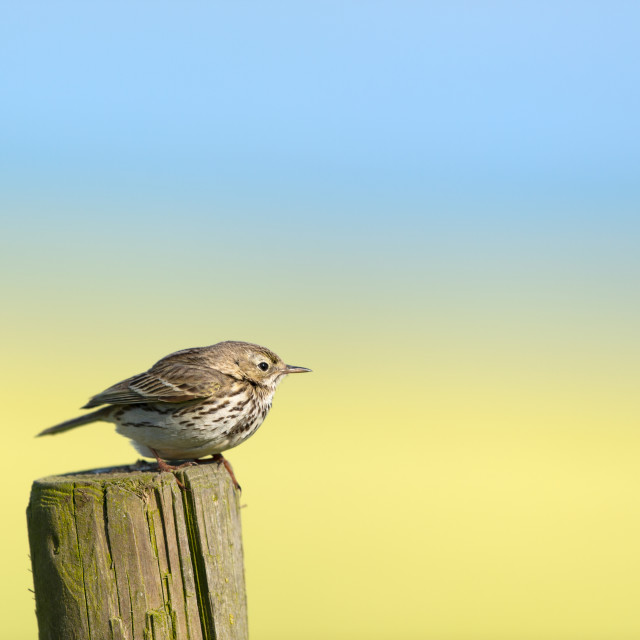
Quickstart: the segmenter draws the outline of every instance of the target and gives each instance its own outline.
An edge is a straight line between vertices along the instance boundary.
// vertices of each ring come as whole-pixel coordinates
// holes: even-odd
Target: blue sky
[[[5,7],[0,26],[0,56],[4,62],[0,136],[0,202],[6,220],[2,243],[10,286],[24,288],[21,273],[38,273],[39,289],[86,288],[86,281],[139,293],[127,277],[167,254],[176,259],[172,279],[195,290],[243,251],[247,280],[262,270],[285,290],[298,275],[322,288],[366,289],[410,287],[417,274],[434,288],[450,289],[456,273],[466,269],[475,287],[528,270],[537,273],[579,265],[575,278],[584,284],[595,267],[608,274],[610,290],[638,273],[640,135],[637,61],[640,53],[636,30],[640,11],[635,3],[412,2],[227,4],[219,3],[24,3]]]
[[[548,193],[637,200],[637,173],[640,162],[637,27],[640,11],[635,3],[540,3],[536,2],[368,3],[173,4],[169,3],[25,3],[5,7],[0,28],[0,54],[4,60],[1,141],[2,166],[9,185],[41,180],[43,188],[80,183],[133,195],[138,190],[176,189],[176,198],[230,192],[233,199],[240,189],[277,198],[278,193],[340,192],[341,196],[427,200],[431,197],[460,198],[471,189],[474,199]]]

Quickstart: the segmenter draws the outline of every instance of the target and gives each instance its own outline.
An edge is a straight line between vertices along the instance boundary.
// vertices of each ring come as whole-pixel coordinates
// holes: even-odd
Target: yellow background
[[[3,601],[14,613],[5,620],[7,638],[34,637],[24,511],[32,478],[73,470],[133,461],[137,455],[110,425],[93,425],[51,438],[34,440],[38,430],[74,415],[89,396],[124,377],[143,370],[169,351],[230,338],[256,341],[275,349],[288,363],[312,367],[314,373],[289,379],[278,391],[272,412],[256,436],[228,455],[243,485],[243,516],[251,628],[255,638],[341,637],[516,638],[629,638],[640,631],[636,605],[640,594],[638,432],[637,301],[615,289],[613,279],[625,290],[623,268],[596,262],[594,252],[606,238],[570,235],[573,243],[592,244],[582,263],[565,264],[563,255],[542,266],[536,256],[546,246],[541,240],[530,256],[476,240],[477,259],[444,252],[439,267],[456,262],[445,288],[434,273],[405,272],[408,281],[385,282],[384,266],[373,259],[345,273],[315,265],[312,280],[304,250],[291,249],[292,269],[271,270],[274,284],[255,282],[262,254],[248,257],[249,268],[218,280],[215,269],[185,286],[141,292],[137,281],[120,279],[118,296],[94,292],[88,272],[104,283],[118,252],[91,257],[84,248],[76,270],[63,273],[53,259],[38,275],[52,290],[11,289],[12,331],[5,330],[5,478],[11,485],[3,530]],[[127,260],[136,273],[146,258]],[[50,235],[48,255],[59,254]],[[629,241],[619,237],[618,250],[624,250]],[[531,240],[515,237],[522,249]],[[170,240],[152,249],[171,249]],[[555,239],[569,249],[569,238]]]
[[[118,2],[81,8],[71,4],[8,11],[1,40],[9,59],[3,123],[0,235],[4,508],[0,530],[2,635],[16,640],[36,638],[24,512],[32,480],[41,476],[135,461],[137,454],[109,425],[97,424],[47,439],[34,439],[39,430],[76,415],[90,396],[181,348],[237,339],[265,344],[290,364],[311,367],[314,373],[290,378],[280,388],[267,421],[253,438],[228,454],[244,490],[243,522],[252,639],[620,640],[640,637],[640,474],[638,466],[640,408],[638,155],[635,8],[610,12],[604,4],[563,3],[558,9],[520,2],[517,7],[460,3],[447,9],[391,3],[227,8],[196,4],[189,8]]]

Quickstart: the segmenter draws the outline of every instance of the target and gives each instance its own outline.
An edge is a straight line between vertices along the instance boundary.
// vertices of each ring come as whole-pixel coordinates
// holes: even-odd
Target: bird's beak
[[[312,370],[307,368],[289,365],[285,365],[286,368],[283,371],[284,374],[297,373],[307,372],[311,372]]]

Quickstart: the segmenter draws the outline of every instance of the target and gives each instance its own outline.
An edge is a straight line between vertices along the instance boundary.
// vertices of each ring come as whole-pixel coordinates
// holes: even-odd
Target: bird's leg
[[[241,488],[235,476],[232,468],[229,462],[225,459],[223,455],[218,453],[212,455],[212,460],[218,464],[223,464],[230,476],[234,486],[236,490],[241,491]]]
[[[162,471],[169,472],[192,466],[194,466],[198,463],[194,461],[189,461],[176,466],[177,465],[171,465],[162,459],[154,449],[150,449],[154,454],[156,458],[159,470]]]
[[[152,448],[150,449],[156,458],[158,466],[159,471],[164,472],[172,472],[186,467],[193,466],[197,463],[195,462],[187,462],[177,466],[169,464],[161,458],[156,450]],[[184,485],[176,476],[176,480],[179,486],[183,489],[185,489]]]

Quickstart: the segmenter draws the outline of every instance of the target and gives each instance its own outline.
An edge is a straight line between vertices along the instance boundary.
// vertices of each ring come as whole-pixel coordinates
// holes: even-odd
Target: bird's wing
[[[181,403],[213,396],[228,384],[228,377],[214,369],[185,363],[170,356],[157,363],[148,371],[118,383],[92,398],[83,408],[89,408],[105,404],[135,404],[153,402]]]

